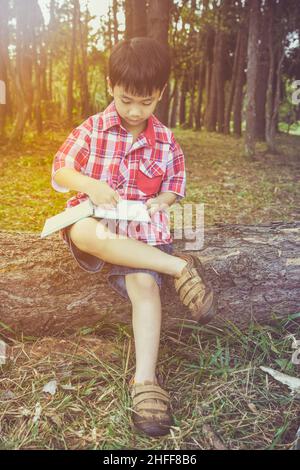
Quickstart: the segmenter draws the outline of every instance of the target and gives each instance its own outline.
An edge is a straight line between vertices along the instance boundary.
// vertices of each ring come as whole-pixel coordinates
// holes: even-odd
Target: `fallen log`
[[[81,270],[57,234],[45,239],[40,239],[39,234],[24,232],[11,232],[0,231],[1,274],[0,283],[0,334],[11,335],[39,336],[60,335],[67,335],[83,327],[93,327],[102,322],[126,323],[131,322],[131,312],[130,303],[126,302],[108,286],[105,277],[106,268],[102,273],[89,273]],[[221,326],[229,320],[243,330],[252,320],[262,323],[270,322],[274,317],[284,318],[299,311],[300,301],[300,256],[298,251],[300,238],[300,222],[273,222],[268,224],[255,225],[238,225],[218,224],[206,228],[204,248],[194,253],[200,256],[210,280],[219,296],[218,315],[212,324]],[[166,286],[166,291],[163,295],[163,327],[167,329],[181,328],[183,324],[194,323],[187,319],[188,312],[179,301],[172,282],[169,276]],[[175,241],[175,250],[184,250],[185,240]]]

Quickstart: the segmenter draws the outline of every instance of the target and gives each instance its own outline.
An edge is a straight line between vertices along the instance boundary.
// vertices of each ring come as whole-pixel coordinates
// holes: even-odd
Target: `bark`
[[[280,90],[281,70],[285,54],[281,36],[279,32],[279,37],[274,39],[275,33],[274,21],[275,19],[275,7],[271,4],[269,8],[269,22],[268,35],[269,57],[270,61],[269,66],[269,71],[267,88],[266,107],[266,141],[269,149],[272,153],[276,153],[275,137],[276,137],[278,113],[280,102]]]
[[[218,38],[216,34],[215,39],[213,53],[213,63],[211,64],[211,68],[210,79],[207,79],[207,83],[209,88],[208,95],[207,106],[207,110],[205,118],[205,124],[207,131],[212,132],[216,130],[217,118],[217,58]]]
[[[87,118],[90,114],[89,95],[88,78],[89,70],[89,66],[87,53],[88,39],[88,20],[89,22],[88,13],[88,8],[85,12],[85,17],[83,25],[81,23],[80,18],[78,18],[78,24],[80,43],[81,56],[81,60],[79,60],[80,90],[81,98],[81,114],[83,118]]]
[[[178,81],[176,78],[174,85],[173,96],[171,112],[170,119],[170,126],[171,128],[175,128],[177,124],[177,120],[178,104],[179,92],[178,85]]]
[[[104,321],[131,323],[131,304],[126,302],[107,285],[105,276],[107,265],[101,273],[88,273],[78,266],[66,246],[57,235],[41,240],[38,233],[12,233],[0,231],[1,260],[0,297],[0,316],[1,334],[18,337],[22,334],[29,336],[67,335],[83,327],[92,327]],[[300,222],[285,223],[274,222],[257,226],[251,225],[231,225],[219,224],[206,228],[204,248],[197,252],[205,267],[207,275],[219,297],[218,306],[218,315],[211,324],[220,327],[229,321],[243,330],[252,320],[262,323],[270,323],[275,317],[284,318],[299,311],[300,297],[300,261],[297,247],[300,231]],[[187,319],[187,311],[178,300],[171,277],[167,277],[166,287],[162,295],[163,315],[163,329],[174,330],[195,323]],[[175,250],[184,250],[186,240],[175,242]]]
[[[79,4],[78,0],[73,0],[73,7],[72,30],[72,35],[70,52],[69,67],[68,79],[67,94],[67,118],[70,123],[72,121],[73,111],[73,93],[74,71],[75,56],[76,38],[77,34],[76,31],[78,22],[79,8]]]
[[[132,5],[131,0],[125,0],[124,4],[125,16],[125,40],[128,40],[132,38],[133,36],[133,16]]]
[[[170,0],[152,0],[149,4],[148,11],[148,19],[149,23],[148,32],[148,36],[157,40],[168,49],[168,36],[170,17],[170,7],[171,5]],[[163,124],[168,125],[169,105],[169,85],[168,85],[161,100],[158,105],[156,111],[156,115]]]
[[[230,129],[231,117],[234,95],[236,87],[238,67],[238,62],[240,53],[241,41],[241,36],[242,32],[240,28],[237,34],[236,45],[234,55],[234,60],[232,70],[232,76],[231,80],[230,87],[228,102],[226,108],[224,127],[224,134],[230,134]]]
[[[184,73],[184,74],[181,85],[180,98],[179,121],[181,126],[184,126],[186,121],[186,100],[187,86],[187,82],[186,73]]]
[[[113,0],[113,8],[112,6],[113,14],[113,20],[114,38],[114,44],[116,44],[117,43],[119,39],[118,22],[117,18],[118,10],[118,0]]]
[[[259,16],[260,0],[250,0],[250,7],[249,31],[248,48],[247,76],[246,111],[246,124],[245,147],[246,156],[251,157],[255,154],[256,135],[256,114],[255,97],[257,82],[257,72],[258,64],[257,51],[259,35],[258,22],[259,24]]]
[[[5,99],[5,103],[0,100],[0,137],[4,136],[5,124],[7,115],[8,101],[8,50],[8,30],[9,8],[9,4],[8,0],[0,0],[0,12],[1,10],[0,19],[0,79],[5,85],[5,97],[0,97]]]
[[[237,73],[236,83],[233,104],[233,131],[235,135],[242,136],[242,118],[243,98],[244,94],[243,89],[246,82],[246,78],[245,69],[246,65],[247,45],[247,30],[245,25],[241,32],[241,41],[238,60]]]
[[[147,15],[146,0],[131,0],[132,8],[132,37],[143,37],[147,36]]]
[[[261,18],[260,29],[260,43],[258,49],[258,77],[256,91],[256,134],[257,140],[261,141],[265,141],[266,125],[266,115],[265,111],[266,107],[266,98],[268,79],[268,29],[269,17],[265,11]]]

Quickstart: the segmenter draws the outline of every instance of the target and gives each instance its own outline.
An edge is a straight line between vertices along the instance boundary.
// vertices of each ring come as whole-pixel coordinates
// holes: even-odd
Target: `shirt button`
[[[120,184],[119,189],[123,189],[123,185],[121,185]]]
[[[139,223],[136,227],[136,231],[139,232],[140,232],[140,225]]]

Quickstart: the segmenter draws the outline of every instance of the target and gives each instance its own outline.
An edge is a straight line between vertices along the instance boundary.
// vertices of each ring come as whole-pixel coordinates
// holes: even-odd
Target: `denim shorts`
[[[124,298],[130,302],[126,287],[125,276],[127,274],[141,272],[151,274],[155,279],[160,290],[166,282],[167,275],[148,269],[134,268],[107,263],[99,258],[95,256],[80,250],[76,246],[72,241],[69,235],[69,230],[71,226],[61,230],[61,236],[66,244],[67,244],[74,258],[82,269],[91,273],[96,273],[101,271],[106,263],[109,267],[106,277],[109,285]],[[173,254],[173,244],[152,245],[161,250],[169,254]]]

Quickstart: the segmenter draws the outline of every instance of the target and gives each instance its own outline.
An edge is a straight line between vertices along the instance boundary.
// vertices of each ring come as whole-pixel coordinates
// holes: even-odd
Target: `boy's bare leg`
[[[88,217],[79,221],[72,226],[70,230],[70,236],[75,245],[81,250],[98,257],[107,262],[124,266],[139,268],[149,269],[176,277],[179,277],[183,269],[186,265],[186,261],[178,257],[165,253],[158,249],[147,244],[128,237],[120,238],[111,238],[111,233],[107,227],[92,217]]]
[[[128,294],[132,304],[134,340],[135,340],[136,366],[136,370],[134,378],[136,383],[141,383],[148,380],[157,384],[157,381],[155,372],[158,355],[160,338],[161,324],[161,305],[159,288],[155,280],[151,274],[143,273],[130,273],[125,276],[126,286]]]

